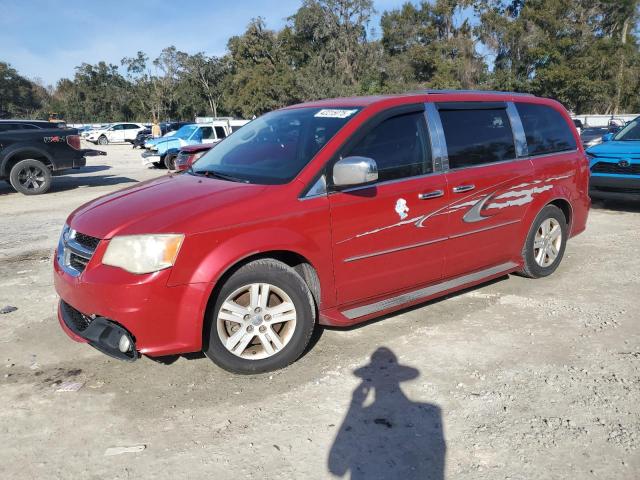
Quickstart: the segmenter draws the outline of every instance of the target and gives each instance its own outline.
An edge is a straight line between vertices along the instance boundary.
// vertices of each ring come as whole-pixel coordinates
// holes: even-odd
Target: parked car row
[[[189,124],[194,122],[170,122],[166,123],[161,123],[160,125],[161,135],[166,137],[175,134],[175,132],[185,125]],[[144,148],[144,144],[149,140],[153,138],[151,128],[146,128],[139,132],[136,137],[131,143],[133,148]]]
[[[172,135],[148,140],[144,143],[145,150],[142,154],[142,164],[146,166],[152,166],[174,170],[176,169],[175,161],[179,154],[181,148],[191,145],[208,144],[212,145],[218,143],[236,130],[247,124],[249,120],[242,120],[228,118],[224,119],[218,119],[208,123],[194,123],[183,126]]]
[[[85,139],[90,142],[95,144],[106,145],[110,143],[115,143],[132,142],[140,131],[145,129],[144,125],[137,123],[116,123],[103,128],[96,129],[91,131],[86,135]]]

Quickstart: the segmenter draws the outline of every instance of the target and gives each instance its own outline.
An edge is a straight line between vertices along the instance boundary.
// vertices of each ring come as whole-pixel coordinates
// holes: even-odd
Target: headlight
[[[132,273],[141,274],[155,272],[173,266],[175,262],[185,235],[179,234],[160,234],[158,235],[141,235],[117,236],[110,240],[102,260],[103,264],[121,268]]]

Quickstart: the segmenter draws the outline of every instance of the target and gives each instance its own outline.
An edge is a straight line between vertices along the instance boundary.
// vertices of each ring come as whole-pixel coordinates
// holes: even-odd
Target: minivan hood
[[[264,190],[266,186],[233,182],[185,174],[163,176],[153,180],[146,181],[96,199],[76,209],[69,217],[68,224],[77,231],[97,238],[106,239],[119,235],[154,233],[179,233],[192,234],[236,223],[243,212],[243,204],[250,202]]]
[[[640,155],[640,141],[609,141],[590,147],[586,152],[597,156],[622,155],[629,154],[636,155]]]

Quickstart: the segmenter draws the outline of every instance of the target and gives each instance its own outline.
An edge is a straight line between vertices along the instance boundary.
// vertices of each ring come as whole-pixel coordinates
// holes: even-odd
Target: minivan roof
[[[477,97],[491,96],[508,98],[516,96],[528,98],[539,98],[532,94],[516,92],[481,90],[432,90],[427,89],[399,94],[365,96],[334,98],[307,102],[291,106],[285,108],[316,107],[342,107],[346,106],[361,107],[366,107],[382,101],[396,99],[402,99],[416,96],[449,95],[479,96]]]

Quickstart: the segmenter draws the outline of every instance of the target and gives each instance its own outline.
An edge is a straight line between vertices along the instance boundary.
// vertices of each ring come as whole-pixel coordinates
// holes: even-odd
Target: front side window
[[[207,126],[205,127],[201,127],[196,133],[196,134],[193,139],[202,141],[203,140],[215,139],[214,134],[214,130],[211,126]]]
[[[281,184],[290,182],[311,160],[320,149],[350,120],[355,116],[359,109],[350,107],[325,109],[309,107],[275,111],[264,115],[249,123],[236,133],[228,137],[199,159],[193,170],[195,174],[209,174],[222,176],[239,181],[263,184]]]
[[[619,132],[614,136],[614,140],[623,141],[640,141],[640,116],[628,123],[620,132]]]
[[[529,155],[538,155],[573,150],[577,148],[574,136],[568,124],[560,113],[551,107],[544,105],[525,103],[516,103],[516,107],[522,122],[525,133]]]
[[[478,109],[440,110],[439,112],[445,136],[450,168],[454,169],[514,159],[516,157],[514,140],[506,109]]]
[[[222,139],[226,137],[226,133],[223,127],[219,126],[215,126],[216,137],[219,139]]]
[[[423,112],[396,116],[384,121],[373,129],[353,148],[344,156],[361,156],[371,158],[376,161],[378,169],[378,181],[385,181],[427,174],[433,171],[427,131]]]

